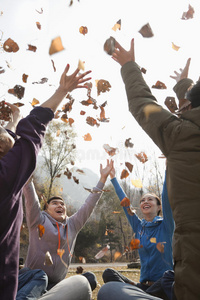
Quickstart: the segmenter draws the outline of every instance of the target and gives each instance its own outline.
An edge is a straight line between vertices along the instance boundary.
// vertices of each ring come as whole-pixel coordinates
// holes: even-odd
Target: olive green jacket
[[[158,104],[150,89],[144,80],[138,65],[134,62],[129,62],[122,66],[121,73],[125,85],[128,101],[129,109],[132,114],[139,124],[152,139],[166,157],[167,159],[167,186],[170,204],[172,209],[176,227],[187,225],[188,223],[199,222],[200,226],[200,218],[199,214],[200,210],[200,107],[184,112],[181,117],[178,117]],[[183,97],[187,89],[191,84],[191,79],[182,79],[175,87],[175,91],[179,97]]]

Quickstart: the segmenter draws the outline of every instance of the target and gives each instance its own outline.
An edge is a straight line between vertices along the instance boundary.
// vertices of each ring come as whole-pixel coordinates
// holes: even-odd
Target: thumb
[[[134,38],[131,40],[130,51],[134,53]]]

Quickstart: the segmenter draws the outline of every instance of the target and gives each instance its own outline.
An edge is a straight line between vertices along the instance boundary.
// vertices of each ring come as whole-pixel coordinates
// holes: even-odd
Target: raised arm
[[[71,75],[67,75],[68,72],[70,67],[68,63],[60,79],[60,84],[58,88],[54,94],[46,101],[40,106],[42,107],[46,107],[50,108],[55,112],[57,108],[63,99],[67,94],[69,92],[73,91],[74,89],[81,88],[87,88],[87,86],[82,84],[85,82],[91,79],[91,77],[85,78],[85,76],[92,72],[88,71],[84,73],[79,75],[79,69],[77,68]]]
[[[104,169],[101,163],[100,166],[100,179],[97,185],[93,190],[88,197],[85,202],[77,212],[69,218],[69,222],[73,222],[75,228],[77,232],[78,233],[84,225],[92,213],[95,207],[103,192],[102,190],[109,174],[113,166],[113,161],[111,160],[112,161],[107,160],[107,164],[105,168]]]
[[[10,108],[12,112],[11,120],[10,120],[4,128],[13,132],[14,133],[16,132],[16,128],[21,118],[21,116],[19,108],[15,105],[6,102],[6,103]]]

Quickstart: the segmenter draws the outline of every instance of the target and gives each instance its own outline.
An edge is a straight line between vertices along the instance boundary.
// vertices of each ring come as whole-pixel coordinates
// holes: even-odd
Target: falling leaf
[[[100,125],[93,117],[89,117],[89,115],[86,119],[86,123],[91,126],[97,125],[95,126],[99,127]]]
[[[120,18],[114,26],[113,26],[112,30],[117,31],[117,30],[121,30],[121,20]]]
[[[149,116],[153,113],[157,113],[161,111],[162,110],[161,106],[159,106],[155,104],[149,104],[145,106],[143,110],[147,121],[148,121]]]
[[[176,51],[178,51],[180,48],[180,46],[175,45],[172,41],[172,48]]]
[[[24,106],[24,103],[16,102],[17,103],[14,103],[12,104],[18,107]]]
[[[69,122],[69,124],[71,127],[74,122],[74,119],[73,118],[69,118],[68,120]]]
[[[114,260],[115,262],[118,258],[122,257],[122,256],[121,252],[117,251],[114,253]]]
[[[170,112],[175,113],[176,110],[178,110],[177,103],[176,105],[175,97],[166,97],[164,104],[165,104],[170,111]]]
[[[51,59],[52,64],[54,71],[55,72],[56,72],[56,68],[55,65],[54,60]]]
[[[61,176],[61,174],[59,174],[55,176],[57,177],[55,178],[60,178]]]
[[[24,73],[22,76],[22,79],[24,83],[28,83],[27,82],[28,75]]]
[[[41,30],[41,26],[40,22],[36,22],[36,25],[39,30]]]
[[[142,73],[146,74],[146,72],[147,72],[145,68],[141,67],[143,68],[140,69]]]
[[[131,138],[129,138],[125,140],[125,147],[127,147],[128,149],[128,147],[132,148],[134,145],[134,144],[130,142]]]
[[[38,12],[40,14],[44,13],[43,12],[43,8],[41,8],[41,11],[36,10],[36,12]]]
[[[60,257],[61,259],[64,253],[65,253],[65,249],[57,249],[57,253]]]
[[[19,49],[19,47],[17,43],[13,40],[10,38],[9,38],[4,42],[3,47],[3,49],[7,52],[14,52],[14,53],[18,51]]]
[[[158,244],[157,242],[156,248],[157,248],[159,252],[164,253],[164,243],[163,242],[159,242]]]
[[[82,26],[79,28],[79,32],[84,35],[88,33],[88,28],[86,26]]]
[[[186,20],[193,18],[194,12],[195,12],[193,7],[189,4],[189,7],[187,12],[183,12],[182,17],[181,19]]]
[[[78,179],[74,176],[73,175],[73,179],[76,184],[79,184],[79,179]]]
[[[64,48],[62,44],[61,38],[59,36],[57,37],[56,38],[52,40],[49,51],[49,55],[51,55],[61,51],[65,49]]]
[[[59,110],[57,110],[54,115],[54,118],[57,119],[59,118],[59,114],[62,112]]]
[[[99,259],[103,257],[110,248],[110,246],[108,245],[105,247],[95,255],[95,259]]]
[[[132,185],[136,187],[137,188],[142,188],[143,186],[142,181],[140,179],[134,180],[132,179],[131,181]]]
[[[0,104],[0,120],[9,121],[11,120],[12,112],[11,108],[5,104],[5,101],[1,101]]]
[[[61,120],[66,123],[68,123],[68,118],[67,114],[63,114],[61,117]]]
[[[80,265],[78,268],[77,266],[76,274],[82,274],[83,273],[83,269]],[[79,257],[79,261],[80,259],[81,258],[83,257]]]
[[[113,156],[118,153],[118,148],[116,148],[112,147],[107,144],[104,144],[103,147],[105,151],[110,155],[108,156]]]
[[[155,237],[151,237],[153,238],[150,238],[150,242],[153,243],[157,243],[157,241]]]
[[[8,93],[12,94],[18,98],[18,99],[22,99],[24,97],[24,93],[25,89],[23,86],[19,85],[15,85],[13,89],[9,89],[8,92]]]
[[[45,231],[45,227],[43,225],[39,224],[38,223],[38,228],[39,238],[43,238],[41,237],[43,236]]]
[[[125,162],[125,166],[127,167],[130,172],[132,172],[133,168],[133,164],[132,164],[129,162]]]
[[[65,175],[69,178],[67,179],[71,179],[72,173],[70,172],[68,168],[67,168],[65,172],[64,171],[64,175]]]
[[[79,59],[78,65],[78,69],[81,70],[83,70],[84,72],[85,68],[84,62]]]
[[[162,82],[161,81],[157,81],[155,85],[152,86],[152,88],[161,89],[167,89],[166,85]]]
[[[129,207],[130,206],[130,202],[129,198],[125,197],[124,197],[120,203],[121,206],[124,207]]]
[[[130,205],[131,206],[126,208],[129,215],[133,216],[136,212],[136,210]]]
[[[35,98],[34,97],[31,103],[32,106],[34,106],[40,103],[39,100],[38,100]]]
[[[130,249],[133,250],[139,249],[143,247],[144,246],[140,245],[140,240],[139,239],[135,239],[135,238],[131,240],[130,245]]]
[[[48,78],[44,77],[45,78],[41,78],[41,80],[36,82],[32,82],[32,84],[43,84],[47,82],[48,82]]]
[[[26,50],[36,52],[37,48],[38,47],[28,44],[28,49]]]
[[[135,154],[135,155],[140,162],[144,163],[148,161],[147,154],[146,156],[145,152],[141,152],[137,154]]]
[[[84,264],[85,262],[86,264],[86,259],[84,257],[80,256],[79,257],[79,261]],[[81,268],[82,270],[83,272],[83,268]],[[77,269],[78,269],[78,268],[77,267]],[[79,272],[79,274],[80,274],[80,273]]]
[[[83,137],[85,141],[91,141],[92,139],[91,135],[89,134],[91,133],[88,133],[83,136]]]
[[[88,106],[94,103],[92,99],[87,99],[89,100],[84,100],[80,102],[82,105]]]
[[[106,118],[105,115],[105,110],[103,106],[100,106],[101,111],[100,114],[100,118],[97,119],[101,122],[109,122],[109,118]]]
[[[67,103],[63,105],[62,110],[64,113],[69,112],[71,112],[72,108],[72,106],[75,100],[72,98],[71,97],[68,103],[67,101]]]
[[[104,92],[110,91],[111,86],[109,82],[107,80],[101,79],[100,80],[96,80],[97,92],[98,96],[99,95],[102,93],[106,93]]]
[[[116,40],[111,36],[110,38],[105,41],[104,46],[104,50],[107,54],[112,55],[115,50],[115,44]]]
[[[85,115],[86,112],[82,110],[80,111],[80,115]]]
[[[1,74],[5,73],[5,69],[2,68],[4,67],[0,67],[0,74]]]
[[[118,211],[114,211],[111,213],[116,214],[120,214],[122,212]]]
[[[139,31],[139,32],[143,37],[148,38],[153,37],[154,35],[149,23],[145,24]]]
[[[53,265],[53,261],[49,251],[47,251],[45,255],[45,258],[44,265],[49,266]]]
[[[77,169],[76,172],[80,174],[84,174],[84,171],[80,169]]]
[[[125,169],[123,169],[121,173],[120,179],[122,180],[123,179],[127,178],[129,176],[129,172]]]

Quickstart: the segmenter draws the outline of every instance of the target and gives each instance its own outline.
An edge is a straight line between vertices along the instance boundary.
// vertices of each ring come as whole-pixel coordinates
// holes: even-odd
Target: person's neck
[[[157,215],[147,215],[146,214],[145,219],[147,222],[152,222],[153,220],[156,216]]]

